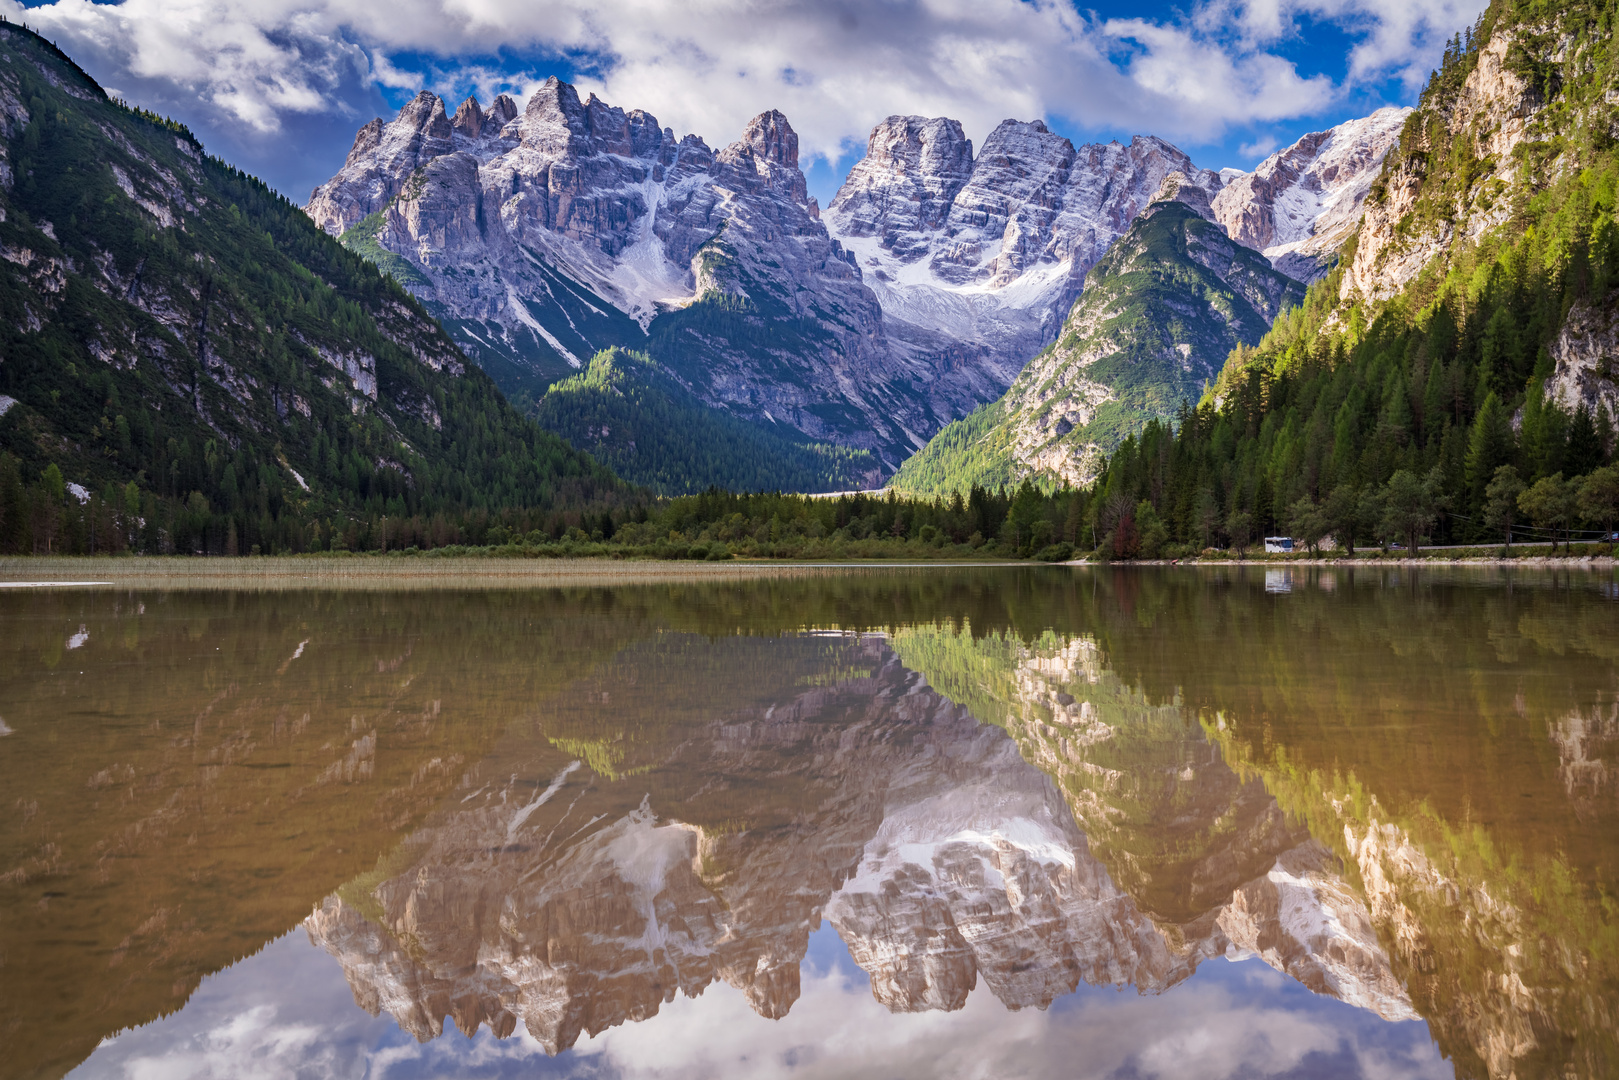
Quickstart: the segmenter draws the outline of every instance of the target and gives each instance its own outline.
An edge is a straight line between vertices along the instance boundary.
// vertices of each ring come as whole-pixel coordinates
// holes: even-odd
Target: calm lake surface
[[[0,1077],[617,1077],[1542,1077],[1619,1075],[1619,596],[1612,573],[933,567],[725,581],[451,590],[0,589]]]

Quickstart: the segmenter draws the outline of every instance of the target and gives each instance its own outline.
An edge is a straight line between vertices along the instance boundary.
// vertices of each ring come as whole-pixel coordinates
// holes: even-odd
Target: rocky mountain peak
[[[489,111],[489,116],[502,126],[517,118],[518,112],[515,102],[509,95],[501,94],[494,99]]]
[[[466,350],[487,363],[497,360],[539,389],[607,345],[642,346],[646,330],[660,313],[674,315],[717,292],[793,325],[796,336],[761,371],[754,342],[732,344],[712,332],[700,343],[669,345],[665,360],[707,405],[861,448],[883,448],[889,468],[948,418],[906,388],[936,376],[903,368],[888,352],[880,308],[844,249],[829,236],[806,189],[796,132],[781,111],[769,110],[750,121],[738,140],[716,154],[695,135],[678,140],[647,111],[621,109],[553,78],[535,90],[518,119],[512,103],[497,101],[479,125],[477,102],[457,110],[459,128],[443,117],[446,139],[428,138],[444,108],[427,94],[393,121],[362,132],[362,151],[313,195],[306,210],[331,233],[342,235],[373,214],[381,219],[352,240],[410,280],[410,288],[457,332]],[[977,400],[950,398],[949,415]]]
[[[428,91],[423,90],[403,108],[396,124],[405,124],[413,127],[422,140],[449,140],[452,136],[452,127],[442,99]]]
[[[345,161],[345,166],[352,166],[362,161],[376,150],[380,142],[386,125],[381,118],[376,118],[359,128],[355,141]]]
[[[1175,170],[1166,174],[1152,200],[1153,204],[1172,202],[1182,203],[1207,220],[1216,221],[1208,190],[1203,185],[1193,182],[1183,171]]]
[[[806,180],[798,165],[798,137],[785,116],[777,110],[770,110],[751,119],[739,140],[723,149],[717,156],[720,161],[737,169],[744,176],[756,176],[762,179],[766,188],[786,196],[807,209],[809,205]],[[818,206],[813,215],[818,218]]]
[[[856,164],[829,208],[850,235],[879,236],[882,247],[903,262],[911,262],[928,253],[930,245],[915,243],[925,232],[942,228],[959,191],[972,178],[973,148],[958,120],[895,115],[878,124],[870,133],[866,157]]]
[[[1175,200],[1182,186],[1187,185],[1187,178],[1183,172],[1176,170],[1166,174],[1153,196],[1152,201],[1154,202]]]
[[[1360,221],[1364,200],[1381,169],[1384,156],[1396,141],[1410,109],[1385,108],[1365,117],[1301,137],[1296,143],[1268,157],[1251,173],[1231,175],[1213,200],[1214,216],[1234,239],[1263,252],[1277,268],[1307,282],[1325,274],[1332,256]]]
[[[973,164],[973,143],[965,137],[961,123],[953,119],[895,115],[875,126],[868,139],[867,157],[855,167],[865,167],[871,171],[888,171],[898,176],[910,176],[943,182],[940,188],[951,198],[970,177]]]
[[[376,119],[361,128],[339,176],[314,191],[306,211],[319,225],[336,236],[380,208],[401,189],[404,180],[418,168],[437,157],[455,151],[455,129],[440,97],[424,90],[404,106],[392,123]]]
[[[799,150],[798,137],[785,116],[780,111],[772,109],[753,118],[745,127],[741,141],[750,147],[756,156],[775,165],[795,169],[799,167]]]
[[[522,139],[525,144],[543,153],[566,154],[576,150],[576,144],[588,141],[589,125],[584,106],[573,86],[551,76],[529,98],[522,121]]]
[[[1066,138],[1053,134],[1041,120],[1027,121],[1007,119],[997,126],[985,140],[976,164],[980,167],[1010,165],[1019,160],[1038,162],[1049,167],[1063,167],[1071,163],[1074,151],[1073,144]]]
[[[451,122],[452,128],[467,138],[477,139],[481,136],[485,119],[484,113],[475,97],[469,96],[458,108]]]

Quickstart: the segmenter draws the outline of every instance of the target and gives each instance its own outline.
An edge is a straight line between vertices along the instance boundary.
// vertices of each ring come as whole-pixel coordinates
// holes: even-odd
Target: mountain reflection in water
[[[163,1058],[210,1009],[258,1016],[243,1003],[311,963],[285,938],[193,991],[202,977],[278,938],[293,923],[339,965],[354,1002],[434,1047],[471,1047],[450,1073],[528,1045],[572,1072],[599,1073],[604,1038],[703,1024],[737,1000],[783,1035],[771,1068],[827,1076],[859,1068],[842,1047],[812,1045],[819,1000],[858,977],[897,1032],[931,1014],[995,1039],[986,1008],[1034,1011],[1047,1050],[1088,1030],[1067,1056],[1000,1060],[999,1074],[1071,1073],[1089,1044],[1098,1075],[1211,1075],[1280,1072],[1486,1076],[1603,1075],[1614,1068],[1616,783],[1606,762],[1619,748],[1613,604],[1587,579],[1485,580],[1297,573],[1284,594],[1259,575],[1122,571],[930,571],[722,585],[464,594],[70,594],[7,598],[1,776],[23,822],[0,833],[5,1042],[27,1051],[6,1075],[59,1075],[117,1029],[180,1013],[108,1041],[83,1065],[86,1075],[116,1075]],[[1288,984],[1343,1003],[1328,1026],[1368,1033],[1350,1049],[1268,1029],[1266,1002]],[[1128,987],[1176,1006],[1114,1055],[1124,1026],[1062,1020],[1097,987]],[[1266,1043],[1278,1057],[1198,1055],[1195,1017],[1215,985],[1233,1011],[1221,1039]],[[1272,969],[1288,981],[1203,976],[1209,960],[1236,973]],[[825,927],[837,935],[840,968],[814,960]]]

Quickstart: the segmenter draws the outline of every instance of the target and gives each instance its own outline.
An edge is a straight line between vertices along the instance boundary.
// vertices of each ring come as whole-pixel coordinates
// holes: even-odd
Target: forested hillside
[[[691,494],[716,486],[735,491],[818,491],[858,489],[876,468],[870,452],[808,441],[791,429],[774,432],[702,403],[646,354],[614,348],[596,354],[586,371],[553,385],[535,406],[533,415],[545,429],[557,433],[628,480],[667,495]]]
[[[207,155],[183,126],[118,104],[52,45],[16,24],[2,24],[0,36],[0,551],[296,551],[350,547],[478,540],[495,521],[560,533],[586,509],[624,502],[627,492],[608,470],[522,417],[400,286],[316,228],[298,208],[256,180]]]
[[[1032,358],[1002,398],[947,426],[903,465],[891,483],[902,491],[930,495],[966,490],[973,485],[1012,485],[1026,477],[1047,488],[1090,483],[1106,454],[1153,419],[1169,419],[1183,402],[1197,399],[1233,346],[1257,343],[1280,312],[1302,300],[1303,286],[1274,269],[1261,254],[1227,237],[1223,228],[1177,197],[1182,190],[1174,178],[1087,274],[1086,289],[1069,313],[1056,343]]]
[[[1612,528],[1619,512],[1619,470],[1602,468],[1613,458],[1619,318],[1619,229],[1614,224],[1619,172],[1615,4],[1494,1],[1475,27],[1452,42],[1369,197],[1367,215],[1333,271],[1253,349],[1234,350],[1214,388],[1198,407],[1121,445],[1099,482],[1094,508],[1098,534],[1113,554],[1158,554],[1174,545],[1245,544],[1265,531],[1293,532],[1310,543],[1330,533],[1343,544],[1498,541],[1527,523],[1553,538],[1580,524]]]

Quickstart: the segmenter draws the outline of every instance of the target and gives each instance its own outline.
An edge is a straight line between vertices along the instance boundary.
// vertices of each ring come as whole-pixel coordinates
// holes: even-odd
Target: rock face
[[[826,212],[830,232],[854,255],[882,306],[889,336],[909,354],[943,364],[969,362],[981,372],[979,402],[999,395],[1031,356],[1052,341],[1083,286],[1086,273],[1152,199],[1168,175],[1178,172],[1206,190],[1219,191],[1220,175],[1196,168],[1185,154],[1159,138],[1137,137],[1131,143],[1076,146],[1038,122],[1005,121],[990,134],[976,158],[957,121],[894,115],[872,130],[865,159],[856,165]]]
[[[1495,185],[1474,184],[1462,201],[1417,230],[1401,229],[1401,223],[1417,206],[1427,173],[1420,155],[1394,164],[1381,182],[1382,190],[1369,197],[1354,259],[1342,279],[1342,299],[1386,300],[1402,289],[1434,258],[1451,247],[1454,241],[1475,239],[1507,221],[1513,202],[1487,189]],[[1514,184],[1520,167],[1512,151],[1531,134],[1545,104],[1541,94],[1508,60],[1516,41],[1516,31],[1500,28],[1481,51],[1446,119],[1451,131],[1467,133],[1480,160],[1480,175],[1492,174],[1508,187]]]
[[[930,431],[942,423],[910,388],[919,375],[912,367],[896,368],[885,345],[880,307],[846,252],[827,234],[798,165],[797,137],[783,114],[769,111],[751,121],[738,141],[716,152],[694,135],[679,140],[646,112],[617,109],[551,78],[535,93],[520,116],[510,98],[497,98],[486,114],[475,100],[462,104],[452,121],[437,97],[421,94],[390,124],[375,121],[362,128],[342,172],[313,193],[306,210],[328,232],[374,246],[368,254],[403,259],[402,276],[477,358],[496,373],[526,373],[540,388],[611,344],[646,345],[646,330],[665,312],[654,333],[657,356],[709,403],[745,417],[894,456],[917,441],[905,428]]]
[[[1153,915],[1094,857],[1052,778],[1025,762],[1013,740],[929,688],[877,637],[831,645],[821,638],[713,644],[688,653],[666,635],[658,650],[626,651],[607,674],[563,693],[594,724],[611,701],[616,731],[646,733],[638,702],[673,709],[669,738],[634,747],[615,765],[602,755],[625,742],[569,741],[567,711],[538,720],[548,739],[586,748],[597,768],[550,753],[517,764],[509,753],[467,773],[467,788],[402,846],[382,881],[326,899],[304,925],[342,963],[361,1006],[390,1014],[422,1040],[439,1034],[446,1013],[467,1033],[484,1024],[503,1037],[519,1022],[552,1053],[607,1027],[652,1015],[678,992],[694,996],[716,978],[738,986],[761,1015],[780,1018],[793,1006],[809,932],[826,916],[870,975],[874,996],[895,1011],[960,1008],[979,979],[1008,1007],[1044,1007],[1085,980],[1158,992],[1185,978],[1203,958],[1255,949],[1278,969],[1299,972],[1313,987],[1401,1017],[1410,1010],[1373,940],[1356,936],[1368,917],[1318,849],[1285,830],[1237,833],[1271,846],[1221,861],[1223,867],[1257,866],[1262,876],[1194,905],[1187,920]],[[744,685],[773,659],[797,676],[716,718],[708,689]],[[1231,817],[1230,791],[1251,789],[1211,766],[1211,813]],[[676,664],[690,702],[667,699]]]
[[[1291,146],[1267,158],[1251,173],[1228,176],[1226,185],[1213,198],[1214,219],[1224,226],[1231,238],[1263,252],[1278,269],[1302,281],[1311,282],[1327,272],[1338,249],[1361,221],[1364,201],[1412,109],[1391,107],[1321,132],[1307,134]]]
[[[425,90],[403,108],[391,124],[376,118],[361,128],[338,176],[317,190],[306,210],[318,224],[337,235],[383,207],[402,189],[405,180],[436,157],[456,151],[455,135],[467,138],[463,125],[452,126],[441,99]],[[495,106],[516,113],[510,98],[502,96]]]
[[[1546,397],[1571,413],[1583,406],[1594,415],[1604,408],[1610,418],[1619,414],[1619,316],[1619,298],[1598,306],[1582,300],[1572,306],[1550,350],[1555,367],[1545,386]]]
[[[901,489],[927,493],[961,490],[975,483],[991,487],[1033,476],[1047,483],[1081,485],[1093,479],[1105,454],[1152,419],[1169,419],[1184,402],[1195,401],[1237,344],[1255,344],[1283,309],[1303,300],[1303,287],[1252,249],[1228,238],[1222,228],[1203,215],[1213,215],[1206,190],[1175,173],[1161,187],[1162,199],[1149,206],[1090,272],[1086,291],[1074,306],[1055,345],[1030,361],[1002,399],[944,430],[900,470],[893,483]]]
[[[761,113],[733,144],[716,151],[691,134],[679,139],[644,111],[618,109],[552,78],[519,111],[510,98],[463,102],[451,116],[442,100],[423,92],[392,120],[362,127],[342,171],[312,194],[306,210],[321,226],[396,273],[509,391],[538,394],[605,346],[644,348],[708,405],[753,422],[873,452],[875,483],[945,425],[1003,394],[1031,357],[1055,340],[1093,266],[1156,197],[1178,199],[1296,275],[1311,278],[1358,218],[1361,201],[1403,115],[1392,109],[1308,138],[1229,184],[1159,138],[1077,147],[1039,122],[1004,121],[976,152],[956,120],[894,115],[880,124],[823,219],[799,169],[797,135],[781,112]]]

